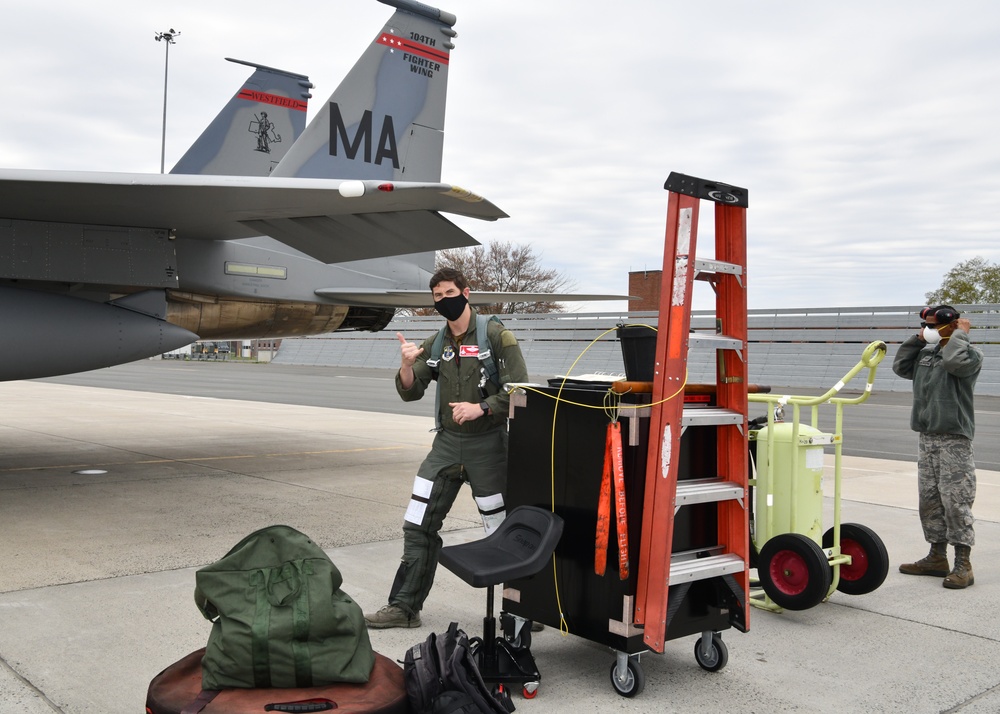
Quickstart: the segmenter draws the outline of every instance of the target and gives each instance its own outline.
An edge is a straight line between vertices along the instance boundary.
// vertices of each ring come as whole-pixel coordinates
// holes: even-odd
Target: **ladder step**
[[[699,273],[725,273],[739,275],[743,275],[743,268],[740,264],[728,263],[723,261],[699,259],[694,259],[694,266],[695,274],[697,279]]]
[[[678,560],[672,558],[670,568],[669,584],[673,585],[685,582],[701,580],[732,573],[743,572],[746,566],[741,556],[731,553],[724,553],[701,558],[686,558]]]
[[[716,349],[726,349],[741,350],[743,347],[743,341],[739,339],[722,335],[707,333],[690,332],[689,337],[689,347],[704,347]]]
[[[679,506],[699,503],[716,502],[731,500],[742,500],[745,488],[737,483],[718,478],[705,478],[702,479],[678,480],[676,488],[676,505]]]
[[[683,411],[682,420],[682,427],[741,424],[744,422],[744,415],[737,411],[716,407],[685,407]]]

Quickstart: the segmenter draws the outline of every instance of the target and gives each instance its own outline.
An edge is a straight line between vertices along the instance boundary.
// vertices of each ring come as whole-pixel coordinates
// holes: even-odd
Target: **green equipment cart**
[[[841,472],[844,406],[866,402],[871,393],[877,366],[886,355],[886,343],[877,340],[866,347],[859,362],[832,388],[821,396],[793,396],[770,394],[749,394],[749,402],[766,404],[767,415],[750,422],[751,479],[751,516],[750,521],[751,567],[757,569],[757,578],[751,578],[751,605],[773,611],[810,609],[838,591],[854,595],[872,592],[880,586],[887,575],[889,563],[885,546],[876,533],[864,525],[841,522]],[[824,532],[822,479],[824,466],[824,448],[834,446],[833,525]],[[863,394],[852,398],[834,396],[866,367],[869,375]],[[819,408],[826,403],[836,408],[834,434],[819,430]],[[809,408],[812,423],[806,424],[801,421],[803,407]],[[792,412],[790,422],[783,419],[789,407]]]

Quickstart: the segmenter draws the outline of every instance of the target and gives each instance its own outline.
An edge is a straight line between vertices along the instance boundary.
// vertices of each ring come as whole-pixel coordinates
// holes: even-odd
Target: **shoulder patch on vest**
[[[515,346],[518,344],[516,338],[513,333],[509,330],[505,330],[500,334],[501,341],[501,345],[506,348],[507,347]]]

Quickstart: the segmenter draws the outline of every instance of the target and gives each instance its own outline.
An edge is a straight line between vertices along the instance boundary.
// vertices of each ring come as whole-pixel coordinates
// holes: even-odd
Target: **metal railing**
[[[823,388],[838,379],[856,363],[858,352],[875,339],[888,345],[888,363],[877,375],[875,389],[885,391],[910,391],[910,381],[896,377],[890,366],[898,345],[917,330],[919,306],[870,307],[758,309],[748,311],[749,370],[751,382],[779,387]],[[620,313],[561,313],[505,315],[502,319],[518,338],[532,377],[563,376],[592,340],[607,331],[574,366],[573,373],[624,373],[622,351],[613,329],[618,323],[657,326],[657,312]],[[397,331],[415,341],[434,333],[442,325],[440,317],[399,316],[379,333],[349,332],[284,340],[274,361],[281,363],[350,367],[395,368],[399,365]],[[972,323],[971,341],[985,352],[984,366],[977,383],[976,394],[1000,396],[1000,305],[955,305]],[[690,382],[714,381],[714,361],[706,348],[695,347],[688,366]],[[692,330],[702,333],[715,333],[715,319],[713,311],[692,311]]]

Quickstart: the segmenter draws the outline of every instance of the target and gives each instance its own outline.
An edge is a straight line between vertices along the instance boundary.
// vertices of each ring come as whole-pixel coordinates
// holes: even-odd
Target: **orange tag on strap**
[[[628,524],[622,446],[620,424],[615,421],[611,426],[609,437],[611,442],[610,447],[614,477],[616,486],[616,509],[617,539],[619,555],[619,574],[620,580],[627,580],[629,573]]]
[[[619,557],[619,576],[621,580],[627,580],[629,571],[627,510],[620,425],[617,421],[608,424],[604,462],[597,514],[597,529],[595,543],[595,573],[601,576],[605,575],[611,518],[611,482],[613,477],[615,484],[615,516]]]

